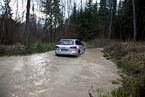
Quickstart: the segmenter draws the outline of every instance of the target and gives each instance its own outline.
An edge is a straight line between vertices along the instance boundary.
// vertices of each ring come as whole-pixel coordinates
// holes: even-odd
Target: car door
[[[81,53],[81,49],[78,39],[76,42],[76,46],[77,44],[79,51],[80,49],[80,53]]]

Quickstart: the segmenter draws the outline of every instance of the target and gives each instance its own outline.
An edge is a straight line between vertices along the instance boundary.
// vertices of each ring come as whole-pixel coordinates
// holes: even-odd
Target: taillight
[[[55,46],[55,48],[59,48],[59,46]]]
[[[77,49],[77,47],[75,46],[71,46],[70,49]]]

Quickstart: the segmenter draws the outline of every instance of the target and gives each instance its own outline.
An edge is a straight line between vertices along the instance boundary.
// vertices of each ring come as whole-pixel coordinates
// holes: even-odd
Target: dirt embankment
[[[123,42],[121,43],[113,43],[115,44],[108,46],[109,47],[105,48],[104,53],[107,58],[111,58],[114,59],[118,67],[122,69],[121,70],[120,73],[123,80],[121,80],[122,82],[123,89],[122,93],[123,97],[127,97],[131,95],[133,96],[131,97],[144,97],[145,95],[145,42]],[[124,75],[125,72],[125,77]],[[121,74],[122,73],[124,74]]]
[[[116,88],[120,85],[112,84],[112,82],[110,81],[120,78],[120,77],[117,73],[116,65],[112,62],[108,60],[107,60],[103,57],[103,53],[101,53],[100,49],[87,49],[85,53],[79,57],[59,56],[55,56],[54,51],[51,51],[46,53],[30,55],[31,56],[21,56],[13,57],[15,56],[7,57],[0,57],[0,97],[23,97],[36,97],[88,97],[88,90],[92,88],[91,92],[94,97],[98,97],[101,93],[105,93],[107,91],[112,91],[110,90]]]

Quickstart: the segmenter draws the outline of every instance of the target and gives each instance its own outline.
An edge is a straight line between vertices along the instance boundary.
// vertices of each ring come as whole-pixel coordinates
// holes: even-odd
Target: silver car
[[[85,48],[83,44],[77,39],[61,39],[55,47],[55,54],[58,55],[67,55],[80,56],[80,54],[83,54],[85,52]]]

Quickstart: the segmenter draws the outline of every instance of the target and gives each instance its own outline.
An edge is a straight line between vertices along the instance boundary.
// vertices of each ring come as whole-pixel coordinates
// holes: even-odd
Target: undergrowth
[[[102,52],[104,53],[104,57],[106,57],[108,59],[114,59],[119,69],[121,69],[120,73],[119,73],[122,78],[122,80],[118,80],[122,82],[122,87],[121,87],[117,89],[112,91],[112,96],[115,97],[145,97],[145,43],[139,43],[131,42],[129,43],[116,43],[105,48]]]
[[[55,46],[54,44],[42,43],[40,43],[35,45],[33,44],[29,44],[24,47],[24,49],[20,49],[22,50],[18,49],[13,48],[15,49],[9,49],[5,47],[0,47],[0,56],[4,56],[7,55],[8,56],[17,55],[15,56],[20,55],[27,55],[35,53],[40,53],[49,51],[54,50]]]
[[[94,48],[103,48],[108,46],[113,42],[110,40],[98,39],[94,39],[86,42],[82,41],[82,42],[85,46],[86,50],[88,47],[89,49]]]

